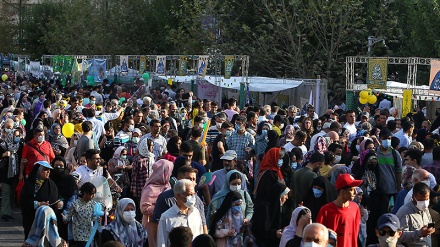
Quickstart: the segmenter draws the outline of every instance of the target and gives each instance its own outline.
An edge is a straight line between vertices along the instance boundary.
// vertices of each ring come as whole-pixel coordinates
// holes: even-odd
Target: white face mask
[[[40,143],[44,142],[45,139],[44,136],[38,136],[37,138],[37,142]]]
[[[282,123],[279,127],[279,129],[283,129],[284,127],[284,123]]]
[[[427,201],[417,201],[416,206],[420,211],[423,211],[428,208],[429,204],[429,200],[425,200]]]
[[[219,131],[221,128],[222,123],[218,123],[217,121],[216,126]]]
[[[304,242],[303,245],[303,247],[320,247],[320,245],[314,242]]]
[[[135,217],[136,215],[135,211],[124,211],[123,214],[123,218],[125,222],[130,223],[134,222],[135,221]]]
[[[194,206],[196,202],[196,199],[194,194],[193,196],[189,196],[185,199],[187,199],[185,203],[184,204],[187,208],[191,208],[194,207]]]
[[[130,130],[130,132],[134,130],[134,125],[129,125],[128,130],[129,132]]]
[[[390,236],[387,235],[383,236],[379,236],[378,238],[380,247],[381,246],[392,247],[396,246],[398,240],[399,239],[394,236]],[[394,234],[398,234],[397,232]]]
[[[341,160],[341,156],[339,155],[335,155],[335,163],[338,164]]]
[[[74,146],[78,146],[77,145],[78,140],[74,140]]]
[[[241,185],[230,185],[230,190],[233,191],[237,192],[241,189]]]
[[[138,143],[140,139],[139,137],[132,137],[132,142],[134,143]]]

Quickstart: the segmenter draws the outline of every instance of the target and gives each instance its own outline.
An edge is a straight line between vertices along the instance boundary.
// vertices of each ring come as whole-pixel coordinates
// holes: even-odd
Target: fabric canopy
[[[303,83],[303,80],[283,79],[272,78],[264,77],[249,77],[249,90],[253,92],[275,92],[297,87]],[[222,77],[205,76],[202,80],[223,88],[227,88],[239,90],[240,88],[240,83],[243,79],[243,77],[231,77],[230,79],[226,79]],[[197,80],[197,76],[158,76],[165,80],[172,78],[175,82],[189,83],[193,80]]]

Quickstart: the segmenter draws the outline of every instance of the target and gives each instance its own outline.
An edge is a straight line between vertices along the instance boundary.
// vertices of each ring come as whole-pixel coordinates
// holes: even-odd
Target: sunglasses
[[[379,230],[379,235],[381,236],[385,236],[388,232],[388,235],[392,237],[393,236],[395,235],[396,231],[392,231],[392,230],[387,231],[382,229]]]

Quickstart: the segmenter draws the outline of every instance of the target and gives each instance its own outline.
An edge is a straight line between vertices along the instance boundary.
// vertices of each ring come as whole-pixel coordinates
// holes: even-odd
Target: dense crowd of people
[[[237,99],[232,98],[217,102],[197,98],[194,94],[176,86],[165,84],[155,87],[104,82],[96,86],[78,85],[64,88],[59,81],[17,77],[2,84],[0,95],[1,138],[0,143],[1,219],[7,221],[14,218],[12,209],[16,202],[21,208],[25,241],[23,246],[38,246],[43,242],[50,246],[173,246],[257,246],[261,247],[322,246],[439,246],[440,206],[438,202],[440,177],[439,118],[432,123],[426,119],[424,109],[398,119],[398,111],[387,98],[381,95],[377,104],[365,108],[359,113],[347,109],[342,100],[319,116],[311,104],[303,107],[270,105],[237,107]],[[113,217],[107,217],[110,209],[105,207],[102,197],[114,195]],[[112,195],[104,193],[101,184],[106,184]],[[65,127],[74,125],[73,133]]]

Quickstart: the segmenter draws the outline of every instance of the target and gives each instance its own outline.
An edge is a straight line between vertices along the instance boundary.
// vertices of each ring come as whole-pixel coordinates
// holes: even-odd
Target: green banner
[[[232,72],[234,61],[234,56],[230,55],[226,55],[228,56],[225,56],[225,79],[230,79],[232,74]]]
[[[187,72],[187,60],[186,56],[180,56],[179,61],[179,66],[178,75],[181,76],[185,76]]]

